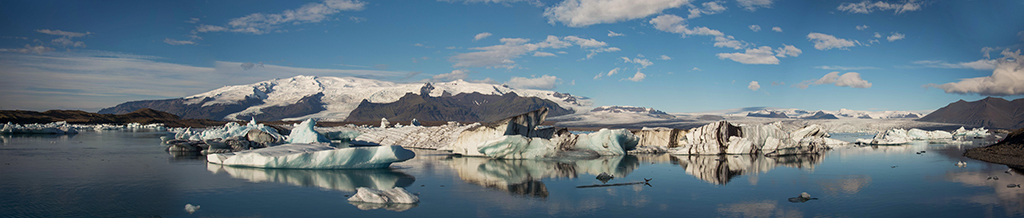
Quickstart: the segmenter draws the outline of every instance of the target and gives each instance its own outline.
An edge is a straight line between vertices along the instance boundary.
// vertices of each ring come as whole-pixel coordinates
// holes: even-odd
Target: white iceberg
[[[860,144],[879,145],[894,145],[905,144],[915,140],[926,140],[934,142],[947,143],[956,143],[966,139],[978,137],[986,137],[990,134],[983,128],[971,130],[966,130],[962,127],[954,132],[948,132],[940,130],[928,131],[915,128],[908,130],[901,128],[895,128],[877,134],[871,139],[857,139],[856,143]]]
[[[689,130],[678,142],[679,147],[668,149],[670,153],[682,155],[708,155],[731,154],[752,154],[761,153],[771,156],[776,156],[817,153],[822,152],[834,146],[838,146],[848,144],[843,141],[828,138],[829,136],[821,126],[814,124],[798,128],[778,122],[764,124],[735,126],[725,121],[720,121]]]
[[[78,132],[75,128],[64,121],[59,121],[61,122],[56,122],[44,124],[27,124],[23,125],[19,124],[14,124],[10,122],[4,124],[2,128],[0,128],[0,134],[77,134]]]
[[[416,155],[411,151],[398,146],[378,146],[337,148],[321,144],[286,144],[277,146],[231,153],[207,155],[207,162],[224,165],[263,168],[296,169],[366,169],[387,168],[393,163],[407,160],[412,158]]]
[[[281,142],[285,137],[277,132],[276,129],[270,127],[263,124],[257,124],[254,119],[244,126],[234,122],[230,122],[221,127],[209,127],[200,131],[189,128],[183,129],[176,129],[175,139],[185,139],[194,141],[198,141],[210,139],[225,139],[233,137],[247,137],[250,131],[255,130],[261,131],[266,133],[271,137],[274,142]],[[250,141],[254,141],[251,138]]]
[[[576,140],[573,147],[580,150],[589,150],[594,151],[601,155],[624,155],[629,150],[635,149],[641,138],[639,138],[626,129],[618,129],[612,130],[606,129],[602,129],[596,132],[587,134],[580,134]]]
[[[952,135],[955,137],[963,139],[980,138],[984,138],[989,136],[988,130],[983,127],[977,128],[975,128],[971,130],[967,130],[962,126],[957,130],[953,131]]]
[[[291,143],[331,143],[330,139],[320,134],[314,130],[316,123],[313,119],[308,119],[295,126],[291,131],[291,132],[287,138],[286,142]]]
[[[419,202],[419,198],[411,193],[400,187],[397,187],[389,189],[380,190],[363,187],[359,187],[356,194],[347,200],[350,201],[381,204],[414,204]]]

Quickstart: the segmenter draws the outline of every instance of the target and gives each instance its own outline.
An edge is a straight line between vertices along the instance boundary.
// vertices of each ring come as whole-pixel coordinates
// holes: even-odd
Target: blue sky
[[[794,1],[760,0],[699,1],[671,0],[552,0],[378,1],[332,0],[328,1],[70,1],[64,2],[2,1],[0,9],[0,109],[80,109],[91,111],[133,100],[177,98],[218,88],[298,75],[355,76],[399,82],[447,81],[460,79],[566,92],[595,99],[596,105],[626,105],[651,107],[670,112],[691,112],[759,106],[821,110],[933,110],[960,99],[971,101],[994,95],[1014,100],[1024,94],[1024,61],[1019,52],[1024,40],[1024,1]]]

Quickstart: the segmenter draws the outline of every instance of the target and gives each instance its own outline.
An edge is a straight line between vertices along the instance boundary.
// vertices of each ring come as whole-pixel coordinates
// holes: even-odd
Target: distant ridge
[[[424,121],[489,122],[547,107],[551,116],[565,115],[574,113],[574,109],[566,109],[561,107],[556,103],[549,100],[535,97],[521,97],[512,92],[504,95],[486,95],[478,93],[463,93],[452,96],[433,97],[408,93],[397,101],[389,103],[371,103],[365,100],[351,113],[345,121],[350,122],[379,121],[382,117],[392,121],[408,121],[414,119]]]
[[[1010,101],[1000,98],[989,97],[972,102],[961,100],[949,104],[917,120],[919,121],[962,124],[963,125],[973,127],[981,127],[1001,129],[1015,129],[1024,128],[1024,98]]]
[[[144,124],[159,123],[163,123],[169,127],[202,127],[214,125],[223,125],[225,122],[201,119],[190,119],[182,120],[176,115],[147,108],[143,108],[129,113],[117,115],[92,113],[76,110],[50,110],[42,112],[17,110],[6,110],[0,111],[0,123],[5,123],[9,122],[22,124],[37,123],[46,123],[63,121],[74,124],[115,124],[138,123]]]

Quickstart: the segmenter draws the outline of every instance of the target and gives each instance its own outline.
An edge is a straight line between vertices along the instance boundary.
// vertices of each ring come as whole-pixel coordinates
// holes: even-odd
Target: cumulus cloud
[[[843,50],[849,50],[846,48],[855,46],[860,45],[860,41],[837,38],[835,36],[819,33],[812,32],[808,34],[807,38],[814,43],[815,49],[822,50],[838,49]]]
[[[544,75],[540,77],[529,78],[521,77],[513,77],[507,82],[505,84],[511,87],[516,88],[541,89],[552,89],[556,88],[557,77],[555,76]]]
[[[723,2],[715,1],[708,2],[702,3],[703,9],[700,8],[694,5],[690,5],[688,19],[691,19],[699,17],[703,15],[707,15],[716,14],[725,11],[727,8],[721,4]]]
[[[607,35],[608,37],[612,37],[625,36],[625,34],[613,32],[614,31],[609,30]]]
[[[779,27],[775,26],[777,27],[773,27],[772,30],[776,32],[783,32],[783,30]]]
[[[783,58],[788,56],[791,57],[795,57],[799,56],[802,52],[803,51],[799,49],[794,46],[790,45],[783,44],[783,47],[778,47],[775,51],[777,57],[783,57]]]
[[[894,33],[886,38],[889,42],[894,42],[892,41],[900,40],[905,38],[905,35],[903,34],[897,33],[899,32],[894,32]]]
[[[632,63],[640,65],[641,66],[636,68],[638,69],[642,69],[654,64],[650,60],[646,59],[635,58],[631,59],[627,57],[619,57],[626,63]]]
[[[456,63],[452,67],[473,67],[502,68],[511,69],[517,67],[516,63],[514,59],[518,58],[527,53],[534,52],[534,56],[544,56],[551,53],[545,52],[538,54],[539,50],[544,49],[562,49],[573,45],[577,45],[582,49],[590,52],[586,58],[594,57],[597,53],[619,51],[617,47],[607,47],[607,43],[593,39],[586,39],[574,36],[558,37],[549,35],[544,41],[535,43],[528,43],[531,39],[515,38],[503,38],[499,40],[502,44],[491,46],[468,48],[472,50],[480,50],[475,52],[457,54],[449,58],[449,61]]]
[[[242,17],[231,19],[226,26],[219,26],[202,24],[196,28],[195,32],[224,32],[222,31],[256,34],[264,34],[272,32],[279,29],[282,25],[289,24],[317,23],[328,19],[333,15],[343,11],[359,11],[364,9],[367,3],[356,0],[327,0],[322,3],[309,3],[304,5],[297,9],[289,9],[282,12],[273,14],[255,13]]]
[[[674,15],[664,14],[650,20],[649,23],[654,25],[656,29],[666,32],[679,34],[684,37],[691,35],[714,36],[714,46],[737,49],[742,49],[747,47],[749,43],[736,39],[732,36],[726,35],[720,31],[711,29],[706,27],[701,27],[689,28],[684,18]]]
[[[746,49],[744,53],[720,53],[716,55],[721,59],[729,59],[740,63],[747,64],[778,64],[779,60],[774,55],[771,47],[767,46],[763,46],[756,48]]]
[[[457,69],[448,73],[435,75],[431,77],[431,81],[438,82],[444,82],[458,80],[462,80],[467,79],[469,75],[469,71],[467,70],[461,69]]]
[[[474,37],[474,41],[477,41],[488,37],[492,35],[491,33],[487,32],[481,32],[483,33],[476,34]]]
[[[756,81],[751,81],[748,86],[748,90],[749,89],[753,91],[756,91],[761,88],[758,82]]]
[[[859,73],[854,72],[850,72],[840,75],[840,72],[832,72],[827,74],[821,78],[816,80],[808,80],[794,86],[798,87],[802,89],[806,89],[810,85],[834,84],[841,87],[864,88],[869,88],[873,85],[871,83],[861,78]]]
[[[977,61],[969,62],[949,63],[944,61],[932,60],[928,60],[916,61],[912,63],[919,65],[923,67],[936,68],[945,68],[964,69],[987,70],[992,70],[997,68],[998,62],[997,60],[989,59],[982,59]]]
[[[761,29],[762,28],[758,25],[752,25],[748,26],[748,28],[755,32],[759,32]]]
[[[869,14],[876,11],[886,11],[890,10],[894,11],[894,14],[900,14],[906,12],[920,10],[922,5],[915,0],[907,0],[900,3],[891,3],[880,1],[874,2],[868,1],[864,1],[857,3],[849,3],[849,2],[840,4],[837,8],[838,10],[850,13],[856,13]]]
[[[554,6],[545,9],[543,16],[547,18],[549,23],[553,25],[559,23],[571,27],[584,27],[596,24],[609,23],[615,23],[621,21],[637,19],[660,13],[666,9],[675,8],[688,3],[688,0],[566,0]]]
[[[613,75],[618,73],[619,69],[620,68],[615,68],[606,73],[604,72],[598,73],[594,78],[595,80],[600,78],[606,75],[607,76],[609,77]]]
[[[166,38],[165,39],[163,42],[167,43],[165,44],[176,45],[195,45],[196,43],[192,41],[188,40],[177,40]]]
[[[670,57],[666,55],[662,55],[658,58],[661,60],[671,60],[671,57]]]
[[[991,76],[970,78],[962,79],[958,82],[947,83],[942,85],[930,84],[925,85],[925,87],[934,87],[942,89],[947,93],[966,94],[974,94],[994,96],[1020,95],[1024,94],[1024,58],[1019,50],[1011,53],[1009,49],[1005,49],[1001,53],[1004,57],[997,60],[997,64]]]
[[[738,4],[745,9],[750,11],[754,11],[759,7],[767,8],[771,8],[771,5],[773,0],[737,0]]]
[[[639,82],[643,81],[644,78],[645,80],[646,75],[638,70],[632,77],[624,79],[627,80],[635,82]]]
[[[869,28],[869,26],[865,25],[861,25],[854,27],[858,30],[864,30]]]
[[[538,51],[533,54],[534,57],[552,57],[556,56],[555,54],[546,52],[540,52]]]

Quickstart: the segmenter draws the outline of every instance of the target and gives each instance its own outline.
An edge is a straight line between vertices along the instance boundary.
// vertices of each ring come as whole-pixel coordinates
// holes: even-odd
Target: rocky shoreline
[[[983,147],[967,149],[963,155],[970,158],[988,162],[1007,165],[1011,167],[1020,169],[1024,167],[1024,128],[1009,133],[1005,139],[998,143]]]

